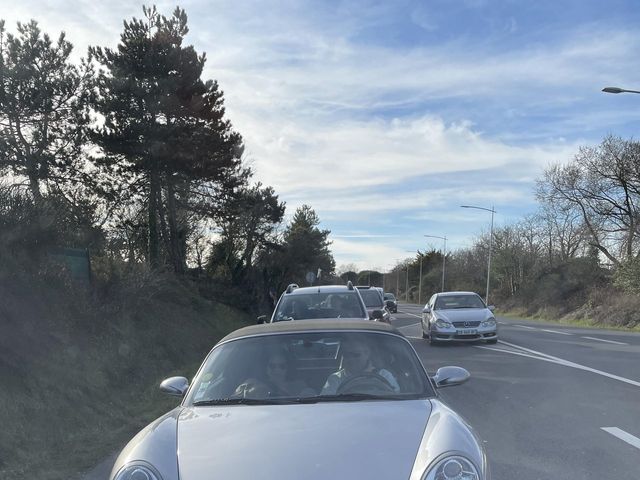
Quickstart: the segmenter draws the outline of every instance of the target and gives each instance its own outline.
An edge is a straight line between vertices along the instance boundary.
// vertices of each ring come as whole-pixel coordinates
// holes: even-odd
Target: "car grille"
[[[454,327],[459,328],[466,328],[477,327],[479,326],[481,322],[479,321],[466,321],[468,322],[463,321],[459,321],[457,322],[453,322]]]

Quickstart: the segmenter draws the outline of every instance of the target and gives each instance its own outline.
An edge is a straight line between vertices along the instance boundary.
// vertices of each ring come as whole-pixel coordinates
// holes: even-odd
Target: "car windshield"
[[[344,292],[330,293],[320,293],[296,294],[284,296],[279,303],[273,317],[273,321],[299,320],[307,319],[330,318],[366,318],[367,316],[355,291],[345,291]]]
[[[238,339],[216,347],[208,357],[196,378],[184,405],[192,406],[241,403],[268,403],[376,400],[400,400],[432,397],[434,392],[417,356],[407,340],[396,335],[381,333],[353,332],[323,333],[282,334]]]
[[[385,293],[384,295],[384,299],[387,300],[394,300],[395,302],[395,296],[391,293]]]
[[[436,309],[452,309],[475,308],[485,308],[485,304],[479,296],[474,294],[472,295],[453,295],[439,296],[436,301],[435,306]]]
[[[371,289],[363,289],[359,291],[362,298],[364,302],[367,307],[378,307],[382,306],[383,301],[378,291]]]

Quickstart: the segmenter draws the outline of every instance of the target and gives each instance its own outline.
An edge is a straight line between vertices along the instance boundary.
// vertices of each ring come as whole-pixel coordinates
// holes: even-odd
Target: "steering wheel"
[[[379,391],[386,392],[394,392],[393,388],[387,379],[375,372],[367,372],[358,374],[346,379],[338,386],[337,391],[338,394],[347,393],[369,393],[372,389],[375,393]]]

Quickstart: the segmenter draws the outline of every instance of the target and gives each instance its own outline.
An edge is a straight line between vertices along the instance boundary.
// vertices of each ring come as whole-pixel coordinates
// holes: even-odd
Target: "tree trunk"
[[[173,268],[176,273],[184,273],[185,269],[185,260],[183,251],[181,247],[181,241],[178,229],[177,215],[174,180],[172,176],[167,174],[166,178],[167,188],[167,202],[168,210],[167,215],[169,231],[169,247]]]
[[[40,189],[38,171],[37,165],[33,159],[27,157],[27,174],[29,181],[29,187],[33,197],[35,203],[38,204],[42,201],[42,195]]]
[[[159,236],[157,220],[158,213],[157,210],[157,197],[159,192],[160,184],[158,172],[153,168],[150,173],[150,185],[148,203],[148,227],[149,231],[148,248],[148,260],[151,267],[156,269],[159,265]]]

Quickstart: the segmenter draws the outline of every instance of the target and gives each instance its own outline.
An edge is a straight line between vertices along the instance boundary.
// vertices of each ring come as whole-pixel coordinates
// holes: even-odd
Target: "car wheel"
[[[499,339],[495,338],[493,339],[487,340],[486,343],[489,344],[496,344],[498,340]]]

